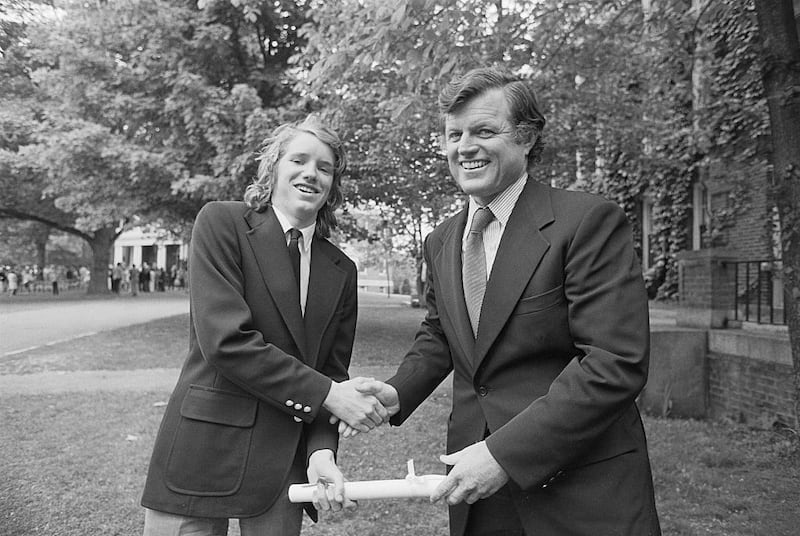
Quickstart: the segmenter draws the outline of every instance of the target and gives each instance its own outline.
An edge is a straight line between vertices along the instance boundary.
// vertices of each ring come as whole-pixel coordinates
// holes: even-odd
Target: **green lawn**
[[[0,396],[0,534],[12,536],[131,535],[141,533],[142,511],[138,502],[152,444],[168,391],[125,393],[81,393],[54,395]],[[771,536],[796,535],[800,530],[800,456],[797,439],[785,432],[752,430],[731,424],[646,418],[659,510],[665,535]],[[83,338],[4,358],[0,365],[0,374],[82,370],[179,367],[186,348],[186,315]],[[342,442],[340,464],[350,480],[398,478],[405,474],[407,460],[413,457],[419,474],[444,472],[437,456],[443,452],[445,427],[450,404],[450,391],[447,385],[440,388],[402,428],[386,428]],[[320,524],[307,526],[304,534],[334,536],[448,534],[445,507],[418,501],[363,501],[357,510],[323,516]],[[353,372],[381,377],[391,372],[411,340],[422,311],[374,299],[362,302]]]

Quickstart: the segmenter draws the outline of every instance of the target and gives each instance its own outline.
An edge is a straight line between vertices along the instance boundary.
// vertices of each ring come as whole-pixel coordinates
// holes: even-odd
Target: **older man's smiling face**
[[[470,100],[459,109],[445,118],[445,145],[450,171],[463,191],[473,197],[480,205],[486,205],[500,193],[522,176],[526,168],[527,155],[534,143],[519,144],[515,141],[513,124],[510,122],[508,105],[501,89],[493,89]]]

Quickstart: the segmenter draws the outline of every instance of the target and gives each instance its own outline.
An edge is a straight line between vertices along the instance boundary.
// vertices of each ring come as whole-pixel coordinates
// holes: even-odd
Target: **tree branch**
[[[25,221],[33,221],[41,223],[55,229],[81,238],[90,243],[94,237],[75,228],[44,217],[39,215],[27,213],[13,208],[5,207],[0,207],[0,218],[4,218],[15,219]]]

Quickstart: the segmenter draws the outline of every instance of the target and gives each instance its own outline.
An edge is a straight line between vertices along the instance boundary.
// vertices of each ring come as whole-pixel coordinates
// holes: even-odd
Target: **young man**
[[[352,503],[345,499],[343,477],[335,462],[338,437],[336,427],[328,423],[331,414],[364,432],[382,422],[387,413],[374,397],[356,392],[347,375],[356,324],[357,294],[355,265],[326,238],[336,223],[333,211],[341,201],[340,182],[346,165],[342,144],[333,132],[312,120],[280,127],[266,140],[261,154],[258,178],[245,192],[245,202],[211,202],[200,211],[194,225],[189,266],[191,317],[189,352],[157,437],[142,501],[146,509],[144,535],[227,535],[228,518],[238,518],[243,536],[292,536],[300,533],[303,507],[288,502],[287,489],[291,482],[320,482],[322,488],[315,502],[316,508],[337,510]]]
[[[373,382],[360,388],[379,397],[393,415],[391,423],[399,426],[450,372],[454,372],[453,405],[448,427],[447,455],[441,460],[453,467],[432,498],[450,504],[451,535],[640,536],[660,534],[645,435],[635,399],[647,379],[649,348],[648,304],[640,268],[626,216],[617,205],[596,196],[553,188],[535,179],[535,165],[541,152],[544,123],[534,93],[526,81],[494,69],[476,69],[454,80],[440,95],[439,106],[445,124],[444,141],[451,174],[469,197],[469,207],[437,227],[425,241],[427,314],[413,345],[394,376],[385,383]],[[354,432],[341,425],[346,436]]]

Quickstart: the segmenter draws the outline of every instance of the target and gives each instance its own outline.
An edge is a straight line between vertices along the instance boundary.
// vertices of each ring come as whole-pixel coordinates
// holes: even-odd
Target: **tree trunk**
[[[105,228],[94,231],[92,239],[88,242],[92,250],[93,257],[91,273],[91,278],[87,292],[89,294],[106,294],[110,292],[108,280],[109,276],[108,272],[113,260],[111,255],[112,251],[112,246],[117,236],[117,234],[114,228]]]
[[[37,264],[41,269],[48,263],[46,249],[50,233],[50,227],[40,223],[33,223],[34,229],[33,234],[36,251]]]
[[[781,227],[785,309],[793,361],[795,394],[795,426],[800,429],[800,45],[792,0],[755,0],[756,12],[763,49],[764,63],[763,82],[770,115],[773,151],[772,158],[775,199],[779,214]]]

